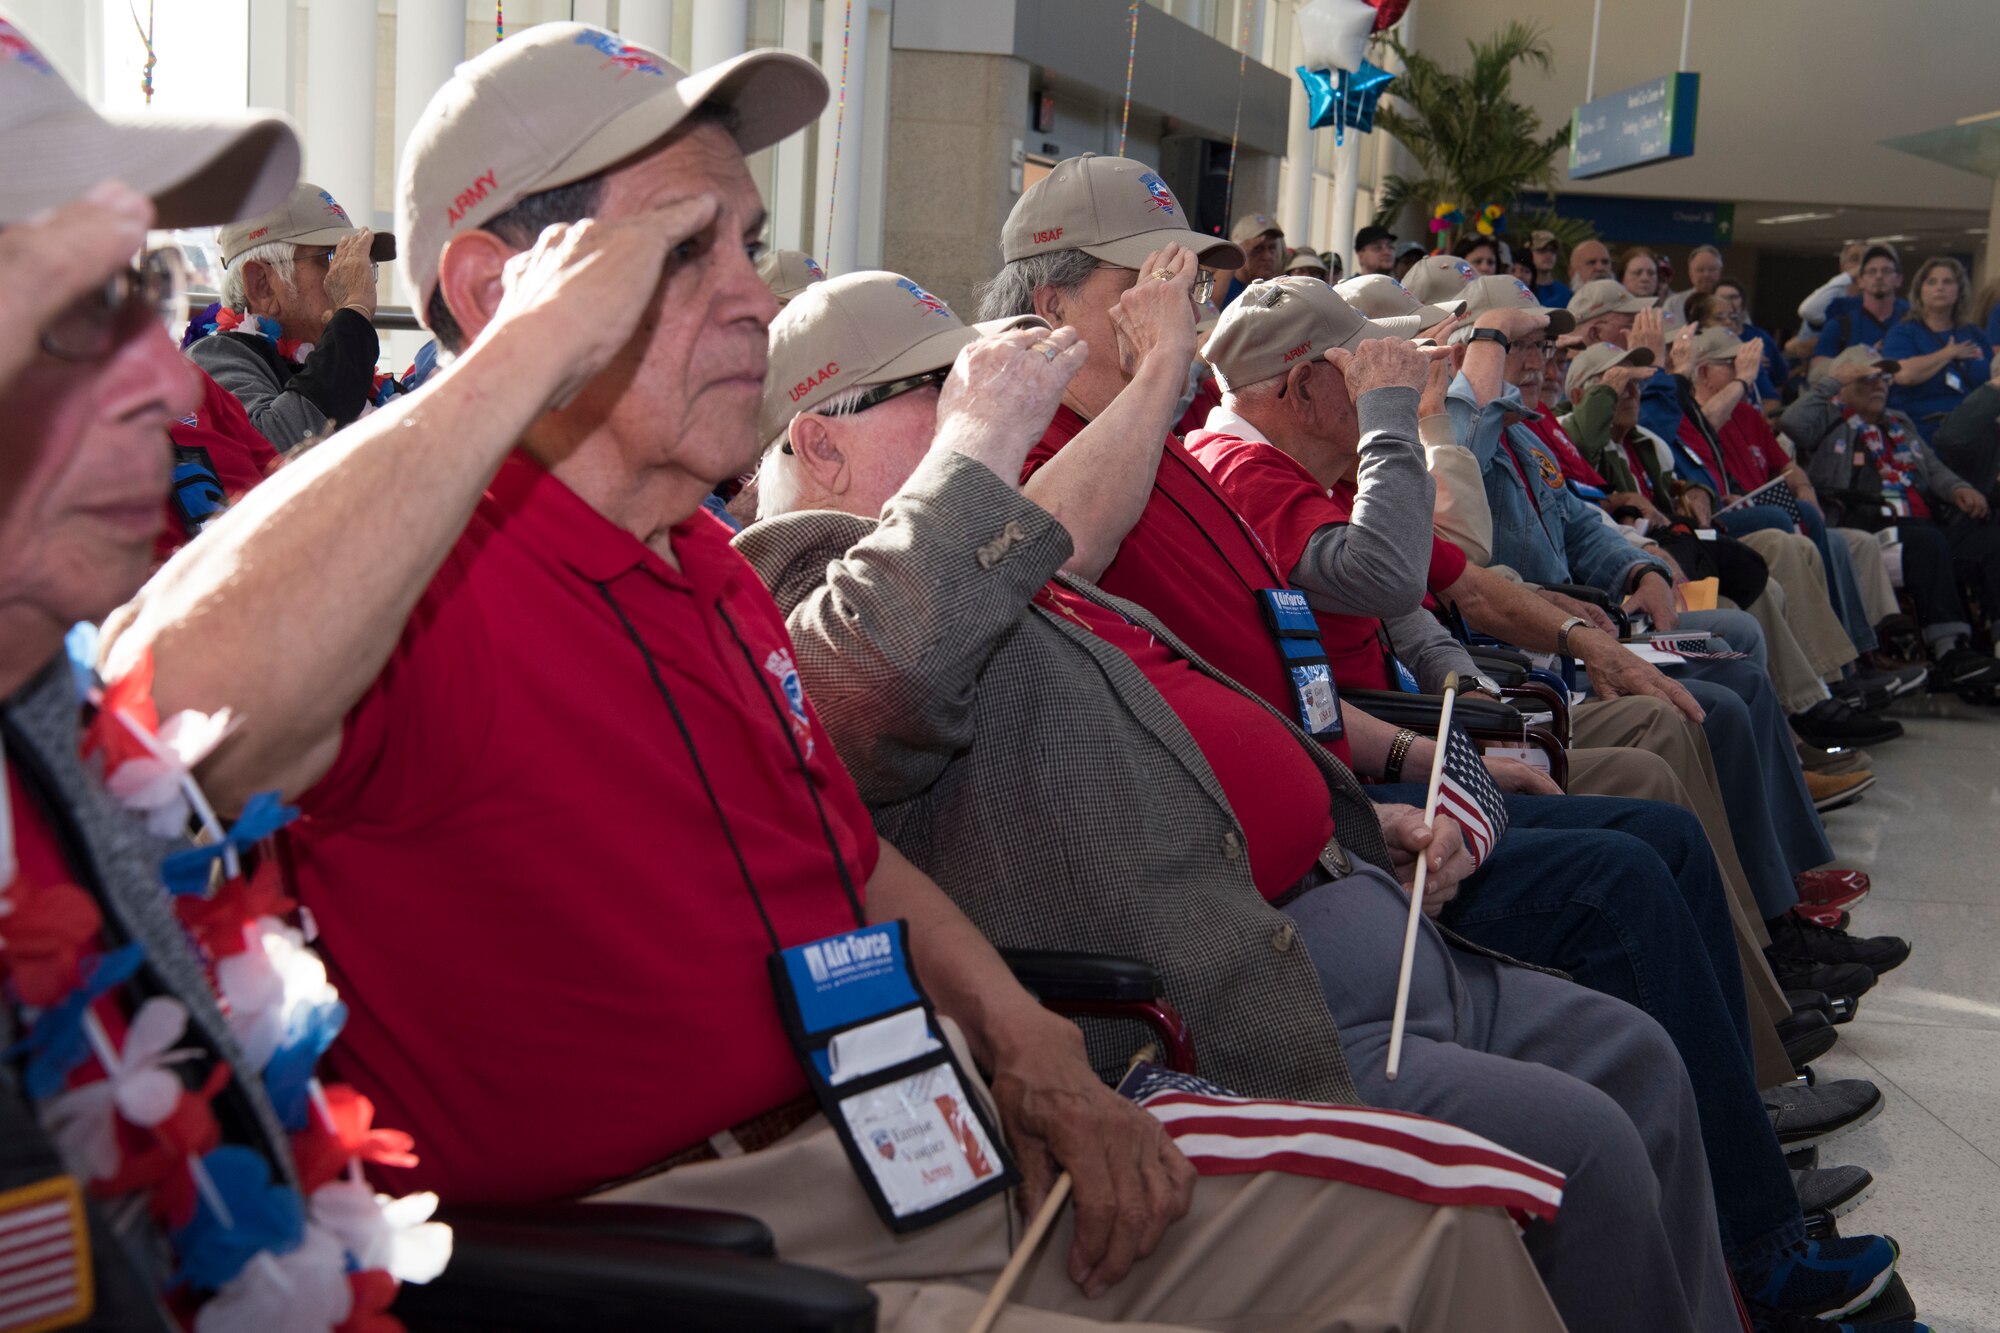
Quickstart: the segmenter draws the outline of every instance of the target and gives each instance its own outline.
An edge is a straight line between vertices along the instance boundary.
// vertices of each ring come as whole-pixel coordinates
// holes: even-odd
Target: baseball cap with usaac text
[[[1192,248],[1205,268],[1232,270],[1242,267],[1246,256],[1235,242],[1193,232],[1177,199],[1156,171],[1133,159],[1085,154],[1062,161],[1018,199],[1002,229],[1002,258],[1009,263],[1038,254],[1079,249],[1108,264],[1137,270],[1149,255],[1173,242]]]
[[[950,367],[963,347],[986,335],[1015,328],[1048,326],[1037,316],[1018,316],[972,325],[963,324],[944,302],[907,277],[886,271],[863,271],[813,283],[786,305],[770,328],[768,369],[758,437],[766,447],[778,442],[794,418],[847,391],[890,383]]]
[[[0,187],[0,227],[18,223],[75,199],[102,181],[116,179],[154,200],[156,227],[166,229],[214,225],[279,205],[298,177],[302,151],[290,121],[271,113],[186,117],[102,114],[83,101],[4,10],[0,10]]]
[[[1227,309],[1201,349],[1203,357],[1214,370],[1217,384],[1227,392],[1287,373],[1297,364],[1322,357],[1327,350],[1338,347],[1351,350],[1365,340],[1406,336],[1366,318],[1341,297],[1333,287],[1315,279],[1280,277],[1253,283]]]
[[[303,181],[294,187],[284,204],[277,209],[224,226],[217,235],[225,268],[245,251],[266,243],[283,242],[308,246],[332,246],[360,230],[328,192],[315,185]],[[395,236],[389,233],[376,233],[371,240],[370,259],[377,263],[393,261],[396,256]]]
[[[827,102],[828,84],[816,65],[793,53],[768,49],[752,51],[690,75],[660,55],[588,24],[553,22],[526,28],[461,65],[425,108],[406,145],[397,189],[396,230],[402,241],[402,272],[422,311],[436,284],[442,251],[453,236],[477,228],[532,194],[597,175],[657,144],[700,106],[715,105],[735,113],[734,139],[745,154],[776,143],[812,122]]]

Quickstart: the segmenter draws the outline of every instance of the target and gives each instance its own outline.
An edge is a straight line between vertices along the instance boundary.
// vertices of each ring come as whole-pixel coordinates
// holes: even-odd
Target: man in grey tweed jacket
[[[1051,582],[1138,625],[1211,681],[1255,699],[1194,655],[1147,611],[1060,573],[1073,548],[1070,532],[1012,481],[1055,402],[1027,400],[1007,350],[892,297],[902,279],[874,272],[819,283],[775,322],[763,431],[776,447],[762,472],[762,514],[736,541],[786,611],[803,681],[884,835],[929,873],[996,944],[1134,955],[1154,965],[1193,1028],[1203,1074],[1248,1095],[1357,1101],[1336,1021],[1369,1030],[1370,1062],[1392,997],[1405,902],[1375,810],[1345,767],[1259,699],[1273,739],[1309,754],[1324,780],[1335,833],[1314,870],[1273,904],[1253,881],[1243,827],[1195,738],[1133,659],[1038,596]],[[1526,1242],[1572,1330],[1621,1328],[1636,1297],[1660,1330],[1724,1327],[1733,1310],[1687,1078],[1665,1034],[1639,1011],[1558,978],[1453,949],[1426,927],[1402,1079],[1388,1086],[1390,1106],[1444,1117],[1566,1171],[1565,1214],[1553,1225],[1531,1224]],[[937,426],[950,417],[1003,424],[1008,445],[960,453],[967,430]],[[1093,1060],[1108,1073],[1131,1047],[1103,1030],[1090,1033]],[[1184,356],[1172,339],[1133,338],[1139,349]],[[925,379],[961,356],[941,398]],[[806,368],[833,372],[798,394]]]

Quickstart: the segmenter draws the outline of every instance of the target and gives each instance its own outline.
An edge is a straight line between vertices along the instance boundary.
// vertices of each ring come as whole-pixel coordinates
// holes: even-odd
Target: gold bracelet
[[[1383,772],[1384,780],[1391,783],[1400,781],[1403,767],[1411,748],[1420,737],[1417,732],[1407,729],[1399,729],[1393,740]]]

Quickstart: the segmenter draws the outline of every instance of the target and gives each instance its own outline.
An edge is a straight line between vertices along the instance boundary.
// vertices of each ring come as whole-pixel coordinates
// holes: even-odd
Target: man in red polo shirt
[[[1031,1211],[1066,1169],[1077,1201],[1024,1286],[1042,1306],[1104,1312],[1176,1308],[1175,1292],[1263,1273],[1256,1255],[1173,1220],[1217,1194],[1255,1202],[1243,1183],[1201,1182],[1151,1117],[1097,1082],[1074,1026],[1041,1010],[956,907],[875,833],[799,683],[783,619],[700,501],[753,460],[774,301],[752,266],[765,215],[743,157],[810,123],[827,98],[823,76],[796,56],[762,50],[694,76],[595,27],[547,23],[462,66],[425,112],[406,151],[398,218],[407,276],[452,363],[426,388],[332,438],[251,494],[155,578],[108,657],[113,674],[150,646],[160,707],[229,703],[247,721],[204,774],[227,800],[277,784],[306,810],[296,836],[299,887],[352,1012],[335,1063],[427,1148],[417,1178],[467,1201],[573,1197],[622,1181],[653,1199],[713,1196],[764,1218],[787,1257],[905,1288],[991,1280],[1010,1249],[1010,1201],[997,1197],[901,1237],[875,1222],[842,1140],[811,1104],[765,967],[771,953],[893,918],[907,921],[915,976],[982,1066]],[[1316,1311],[1316,1289],[1271,1272],[1280,1312]],[[1243,1285],[1246,1329],[1275,1310]]]

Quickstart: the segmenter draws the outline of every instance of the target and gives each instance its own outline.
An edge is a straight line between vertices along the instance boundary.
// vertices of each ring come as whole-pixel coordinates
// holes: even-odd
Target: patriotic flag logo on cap
[[[1455,726],[1450,733],[1440,788],[1438,813],[1449,815],[1460,825],[1466,847],[1476,865],[1482,864],[1509,823],[1503,799],[1472,742]]]
[[[1129,1073],[1117,1090],[1155,1116],[1200,1175],[1225,1175],[1275,1171],[1341,1181],[1439,1206],[1504,1207],[1521,1223],[1531,1218],[1553,1221],[1562,1203],[1565,1175],[1469,1131],[1419,1115],[1371,1108],[1243,1098],[1201,1079],[1142,1062]]]
[[[58,1176],[0,1194],[0,1333],[17,1333],[65,1327],[89,1317],[93,1307],[89,1244],[80,1190],[73,1177]]]

